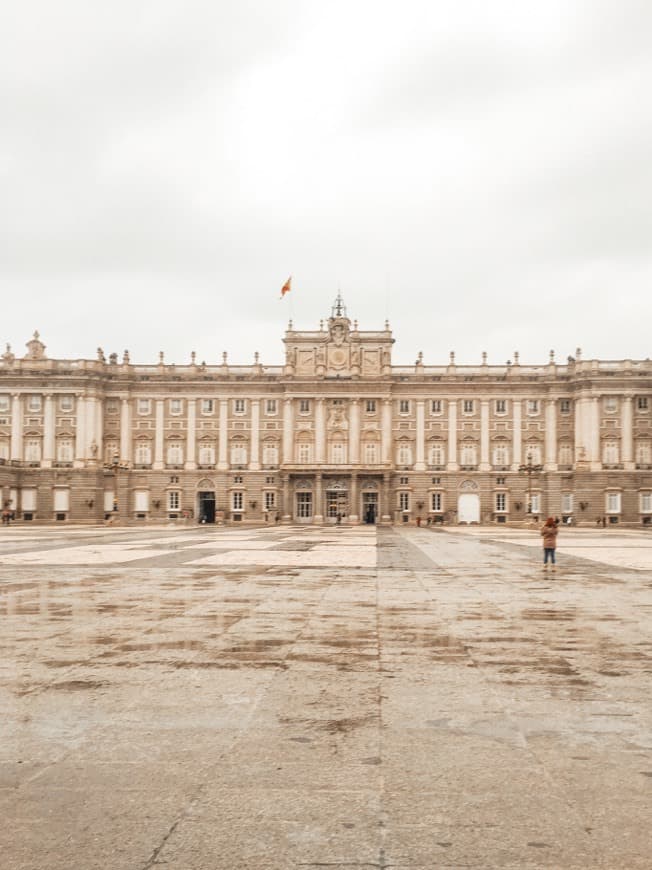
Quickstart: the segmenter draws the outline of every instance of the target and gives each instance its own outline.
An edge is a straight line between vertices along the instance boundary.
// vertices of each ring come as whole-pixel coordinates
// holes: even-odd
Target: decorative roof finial
[[[334,304],[332,308],[331,317],[334,318],[338,318],[347,317],[347,312],[346,307],[343,302],[341,292],[338,288],[338,293]]]

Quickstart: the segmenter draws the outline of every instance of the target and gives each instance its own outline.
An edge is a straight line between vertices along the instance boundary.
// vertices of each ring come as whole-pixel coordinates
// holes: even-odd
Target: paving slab
[[[138,528],[8,529],[0,535],[0,808],[4,821],[0,837],[3,870],[216,870],[227,870],[501,868],[521,869],[650,868],[652,781],[652,636],[652,540],[643,530],[562,530],[557,572],[543,571],[537,530],[308,527],[245,528]]]

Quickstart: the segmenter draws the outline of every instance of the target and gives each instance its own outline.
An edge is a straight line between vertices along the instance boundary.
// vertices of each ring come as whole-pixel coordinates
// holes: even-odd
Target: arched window
[[[273,441],[266,441],[263,446],[263,464],[267,466],[278,466],[279,456],[278,444]]]
[[[429,453],[429,464],[432,466],[443,466],[445,463],[445,449],[443,443],[438,441],[436,441],[431,443]]]
[[[558,457],[558,463],[562,466],[571,466],[573,463],[573,449],[571,444],[567,442],[559,444]]]
[[[212,443],[200,442],[198,450],[198,463],[203,466],[206,465],[215,465],[215,448]]]
[[[636,442],[635,453],[635,463],[638,465],[648,465],[652,464],[652,446],[650,440],[639,440]]]
[[[509,463],[509,451],[508,444],[503,441],[495,441],[493,449],[493,466],[506,467]]]
[[[603,442],[602,459],[603,464],[609,465],[619,464],[619,446],[617,441],[613,440],[609,440]]]
[[[233,440],[231,444],[231,465],[247,465],[247,449],[244,440]]]
[[[401,441],[397,447],[397,464],[401,466],[408,466],[412,465],[412,447],[409,441]]]
[[[364,463],[368,465],[372,465],[378,463],[378,457],[377,444],[374,442],[365,442],[363,450]]]
[[[118,442],[115,440],[106,440],[104,446],[104,451],[105,463],[108,465],[112,464],[114,456],[118,453]]]
[[[134,461],[136,465],[150,465],[152,461],[151,443],[149,439],[143,439],[136,442]]]
[[[167,465],[183,465],[183,444],[179,441],[169,441],[167,449]]]
[[[74,457],[74,443],[72,437],[59,437],[56,442],[56,458],[58,462],[72,462]]]
[[[25,460],[28,462],[40,462],[41,458],[41,438],[32,436],[27,438],[25,442]]]
[[[467,467],[477,465],[477,447],[475,443],[470,442],[462,443],[461,452],[461,465]]]

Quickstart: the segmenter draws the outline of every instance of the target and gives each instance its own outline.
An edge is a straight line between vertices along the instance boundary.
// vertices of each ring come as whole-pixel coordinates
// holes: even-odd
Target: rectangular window
[[[168,492],[168,511],[178,511],[180,508],[180,491],[173,490]]]
[[[213,399],[201,399],[201,413],[204,415],[209,415],[213,413],[214,409],[214,403]]]
[[[240,491],[236,491],[232,493],[232,507],[233,511],[242,511],[243,509],[244,494]]]
[[[495,413],[501,415],[506,413],[506,400],[496,400],[495,407]]]
[[[277,411],[277,399],[267,399],[266,401],[265,410],[267,415],[276,415]]]
[[[72,395],[64,395],[60,396],[59,403],[59,407],[62,412],[72,412],[74,405],[74,399]]]
[[[573,493],[562,493],[562,497],[561,501],[562,505],[562,513],[567,514],[571,514],[573,511]]]
[[[68,487],[58,487],[54,489],[54,503],[53,507],[55,512],[67,512],[69,509],[70,491]]]
[[[310,400],[306,399],[301,399],[299,402],[299,413],[304,414],[308,414],[310,411]]]
[[[147,415],[151,413],[151,400],[147,399],[137,399],[137,413],[140,415]]]
[[[531,415],[535,415],[539,413],[539,400],[527,400],[527,413]]]
[[[149,490],[134,490],[134,510],[138,513],[146,513],[149,509]]]
[[[410,410],[410,404],[409,400],[399,400],[399,413],[404,414],[408,414]]]
[[[243,482],[243,476],[239,475],[235,475],[233,479],[234,483],[237,484],[242,484]]]
[[[409,492],[399,492],[399,509],[403,511],[409,510]]]
[[[442,511],[442,493],[438,492],[434,492],[432,495],[432,510],[438,512]]]
[[[170,399],[169,405],[170,413],[173,415],[180,415],[182,412],[182,399]]]
[[[32,512],[36,510],[37,502],[37,488],[23,488],[21,492],[21,509],[24,511],[30,511]]]
[[[440,414],[442,411],[442,404],[441,400],[431,400],[431,414]]]
[[[432,480],[432,484],[435,485],[440,485],[441,483],[441,478],[439,477],[433,477]]]
[[[30,412],[40,412],[41,408],[41,395],[29,395],[28,400],[27,407]]]
[[[560,412],[564,414],[570,413],[571,409],[571,401],[568,399],[560,399]]]
[[[408,477],[400,477],[399,480],[400,485],[407,485],[408,483]]]
[[[366,403],[366,413],[372,414],[376,412],[376,401],[374,400],[367,400]]]
[[[274,508],[275,508],[275,492],[264,492],[264,505],[266,512]]]
[[[496,509],[497,512],[505,512],[507,508],[507,498],[506,493],[496,493],[495,499]]]
[[[606,493],[606,513],[616,514],[621,512],[621,493]]]
[[[235,414],[245,414],[245,399],[234,399],[233,406],[233,410]]]
[[[504,477],[497,477],[496,480],[496,484],[499,485],[505,485],[506,483],[506,478]]]
[[[463,412],[466,414],[472,414],[474,410],[474,400],[463,400]]]
[[[297,495],[297,517],[300,519],[308,519],[312,517],[312,492],[299,492]]]
[[[539,493],[532,493],[531,496],[531,503],[530,505],[532,514],[536,514],[538,515],[541,511],[541,497]]]
[[[640,395],[637,399],[637,409],[640,411],[647,411],[649,406],[648,403],[648,398]]]
[[[8,395],[0,395],[0,413],[4,413],[9,411],[10,405],[10,399]]]
[[[109,399],[106,403],[106,410],[107,414],[117,414],[119,410],[119,405],[117,400],[113,399]]]
[[[642,513],[652,513],[652,492],[642,492],[640,498],[640,509]]]

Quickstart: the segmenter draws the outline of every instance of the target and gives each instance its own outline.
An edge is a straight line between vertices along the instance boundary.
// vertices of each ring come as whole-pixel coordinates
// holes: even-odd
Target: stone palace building
[[[522,365],[517,354],[505,365],[458,365],[452,352],[447,365],[426,366],[420,352],[414,366],[393,366],[391,328],[366,332],[349,319],[339,294],[327,321],[314,330],[295,330],[291,322],[285,334],[285,365],[229,364],[226,353],[218,366],[192,361],[187,365],[158,364],[141,366],[98,349],[97,360],[49,360],[37,332],[27,344],[28,354],[17,359],[8,347],[0,362],[0,482],[3,504],[18,522],[97,522],[111,518],[130,523],[181,519],[196,522],[394,523],[424,521],[447,523],[519,523],[550,514],[579,525],[652,523],[652,361],[583,360],[579,350],[562,365],[552,355],[544,365]]]

